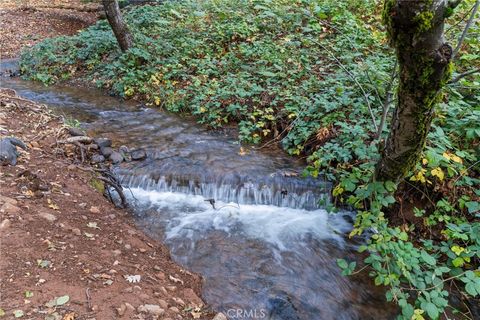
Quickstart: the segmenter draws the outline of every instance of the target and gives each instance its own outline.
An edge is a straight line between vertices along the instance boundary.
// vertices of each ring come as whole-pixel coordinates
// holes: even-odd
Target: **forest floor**
[[[145,235],[137,229],[127,211],[117,208],[92,186],[92,173],[87,170],[90,166],[80,165],[63,153],[55,144],[57,135],[65,125],[44,107],[18,97],[12,90],[0,89],[0,137],[14,136],[27,143],[28,151],[22,150],[16,166],[1,166],[0,175],[0,318],[45,319],[176,319],[211,319],[213,315],[200,297],[202,279],[173,262],[166,247]],[[17,57],[23,47],[32,45],[49,37],[72,34],[96,22],[97,13],[78,0],[2,0],[0,7],[0,58]]]
[[[0,203],[0,266],[1,273],[0,292],[0,316],[4,311],[9,319],[15,314],[24,314],[25,319],[186,319],[191,318],[208,319],[212,316],[199,296],[202,282],[200,277],[185,270],[173,262],[166,247],[145,235],[134,226],[132,219],[125,210],[118,209],[93,187],[93,177],[88,165],[78,163],[65,155],[65,149],[57,149],[56,139],[64,124],[45,107],[22,99],[9,89],[0,89],[0,130],[2,136],[14,136],[25,142],[29,148],[26,152],[22,150],[16,166],[9,165],[1,167],[0,180],[1,188]],[[129,282],[128,276],[141,276],[139,281]]]
[[[78,31],[96,22],[97,18],[96,4],[85,4],[78,0],[1,0],[0,5],[0,44],[0,58],[11,58],[19,55],[22,48],[31,46],[47,38],[55,37],[63,35],[73,35]]]

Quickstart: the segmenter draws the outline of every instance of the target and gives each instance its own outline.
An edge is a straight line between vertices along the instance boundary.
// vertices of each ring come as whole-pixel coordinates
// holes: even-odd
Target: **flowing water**
[[[301,174],[304,163],[277,150],[242,149],[231,133],[210,132],[187,119],[113,98],[93,89],[59,86],[46,87],[40,84],[4,77],[1,81],[1,86],[15,89],[19,95],[50,106],[59,114],[78,119],[91,134],[111,138],[116,146],[125,145],[147,151],[147,160],[125,163],[115,168],[124,186],[131,187],[130,199],[134,205],[134,212],[137,223],[146,233],[167,243],[175,260],[205,278],[203,293],[205,300],[218,311],[223,311],[231,319],[392,319],[396,310],[384,302],[384,292],[371,285],[371,280],[364,274],[357,277],[342,277],[334,261],[338,258],[356,259],[355,245],[344,236],[351,229],[352,213],[344,212],[331,216],[322,207],[328,200],[329,184],[319,179],[303,178]],[[14,64],[3,63],[3,68],[14,68]]]

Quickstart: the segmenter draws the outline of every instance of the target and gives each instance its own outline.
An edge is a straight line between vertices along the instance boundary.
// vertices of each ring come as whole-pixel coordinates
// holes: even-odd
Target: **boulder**
[[[106,138],[97,138],[95,139],[94,140],[95,144],[97,144],[100,148],[107,147],[111,147],[112,145],[112,141],[110,139]]]
[[[143,150],[136,150],[130,153],[132,160],[137,161],[139,161],[145,159],[147,156],[145,151]]]
[[[129,162],[132,160],[129,149],[127,146],[122,145],[119,149],[119,153],[123,156],[124,160],[124,161]]]

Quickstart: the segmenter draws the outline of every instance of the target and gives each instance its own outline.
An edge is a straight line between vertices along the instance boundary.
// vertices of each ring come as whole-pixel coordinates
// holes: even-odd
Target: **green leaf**
[[[463,266],[464,262],[463,258],[462,257],[458,257],[452,260],[452,264],[456,267],[458,267]]]
[[[426,311],[430,318],[435,319],[437,319],[439,315],[439,313],[438,309],[436,305],[430,302],[426,302],[424,306],[425,311]]]
[[[337,259],[337,264],[341,269],[345,269],[348,268],[348,264],[346,260],[344,259]]]
[[[423,260],[427,263],[431,265],[435,265],[436,263],[436,259],[425,251],[423,249],[421,252],[421,256]]]
[[[386,181],[385,183],[385,187],[387,191],[391,192],[395,191],[396,187],[397,187],[395,183],[391,181]]]
[[[65,296],[58,297],[56,300],[56,305],[59,306],[63,305],[68,302],[70,298],[69,297],[68,295],[63,295]]]
[[[468,282],[465,287],[465,291],[470,295],[474,297],[478,294],[479,294],[476,289],[475,286],[474,282]]]
[[[25,290],[25,298],[29,298],[33,297],[33,292],[27,290],[26,292]]]
[[[20,318],[24,316],[24,312],[21,310],[17,310],[13,311],[13,314],[15,318]]]
[[[5,315],[5,311],[4,310],[0,308],[0,317],[6,316]]]

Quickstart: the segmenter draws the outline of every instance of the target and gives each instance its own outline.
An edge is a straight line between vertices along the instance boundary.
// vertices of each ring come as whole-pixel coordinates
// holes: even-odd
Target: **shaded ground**
[[[56,0],[52,1],[42,0],[1,0],[0,5],[0,58],[11,58],[19,55],[22,48],[31,46],[46,38],[54,37],[62,35],[71,35],[84,28],[94,23],[97,19],[97,14],[94,10],[97,5],[93,4],[85,5],[79,0]],[[70,8],[68,9],[57,9],[59,8]]]
[[[125,211],[117,209],[92,186],[92,174],[87,171],[89,167],[83,164],[73,164],[73,160],[65,155],[68,151],[56,147],[56,139],[63,125],[59,119],[51,114],[45,106],[40,106],[13,96],[14,92],[0,89],[0,132],[2,137],[15,136],[24,141],[29,147],[27,151],[22,151],[17,166],[0,166],[0,276],[0,307],[6,314],[6,318],[12,318],[15,311],[22,310],[26,319],[186,319],[196,317],[202,319],[212,318],[202,307],[203,303],[199,296],[201,285],[200,277],[190,273],[171,261],[168,250],[136,229]],[[125,277],[138,274],[141,280],[137,283],[132,283]],[[63,300],[51,300],[68,295],[69,301],[63,304]]]

